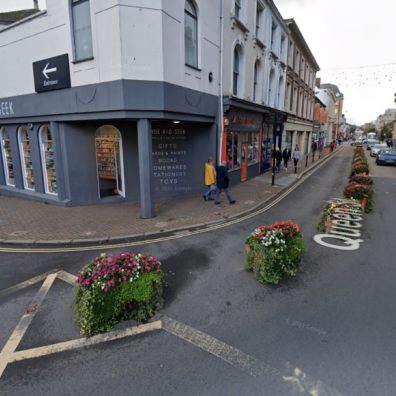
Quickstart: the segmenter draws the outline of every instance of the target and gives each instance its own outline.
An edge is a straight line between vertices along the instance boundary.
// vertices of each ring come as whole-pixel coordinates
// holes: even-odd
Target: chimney
[[[39,10],[38,0],[33,0],[34,5],[34,9]]]
[[[316,87],[319,88],[320,88],[321,82],[321,78],[317,77],[319,78],[316,78]]]

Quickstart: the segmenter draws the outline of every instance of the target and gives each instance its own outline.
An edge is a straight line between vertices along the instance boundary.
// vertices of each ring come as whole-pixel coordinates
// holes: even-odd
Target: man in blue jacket
[[[215,199],[215,204],[220,204],[220,198],[221,192],[225,191],[224,192],[230,204],[234,204],[236,202],[232,197],[228,189],[229,185],[229,181],[228,170],[226,166],[228,162],[224,161],[223,160],[221,165],[217,167],[216,171],[217,181],[217,189]]]

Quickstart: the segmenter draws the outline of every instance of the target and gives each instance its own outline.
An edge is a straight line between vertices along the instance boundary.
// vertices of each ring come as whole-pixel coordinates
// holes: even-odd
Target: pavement
[[[320,159],[316,156],[314,163],[310,155],[307,166],[305,158],[300,161],[296,175],[292,166],[276,174],[274,187],[272,184],[272,175],[271,171],[235,186],[230,189],[236,204],[230,206],[223,195],[221,205],[214,205],[212,201],[204,202],[202,195],[184,198],[161,199],[156,202],[156,217],[151,219],[140,219],[140,208],[138,202],[74,207],[64,207],[12,197],[0,196],[0,246],[20,245],[37,247],[44,246],[82,246],[148,239],[174,232],[179,232],[218,223],[223,223],[242,216],[269,202],[297,181],[313,168],[332,155],[325,149]]]

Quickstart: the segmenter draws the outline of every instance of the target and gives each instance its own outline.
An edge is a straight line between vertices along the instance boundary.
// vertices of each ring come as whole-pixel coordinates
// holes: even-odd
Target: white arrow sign
[[[46,78],[47,79],[49,79],[48,73],[52,73],[57,71],[57,68],[56,67],[48,69],[49,64],[48,62],[42,72],[43,74]]]

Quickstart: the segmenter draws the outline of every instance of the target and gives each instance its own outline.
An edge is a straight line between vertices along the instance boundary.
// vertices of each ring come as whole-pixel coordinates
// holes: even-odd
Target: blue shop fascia
[[[0,99],[0,195],[20,197],[66,206],[95,204],[142,200],[154,202],[156,197],[171,197],[200,194],[203,187],[203,165],[208,156],[216,158],[218,97],[164,82],[152,81],[121,80],[90,85],[58,88],[47,84],[46,91]]]

